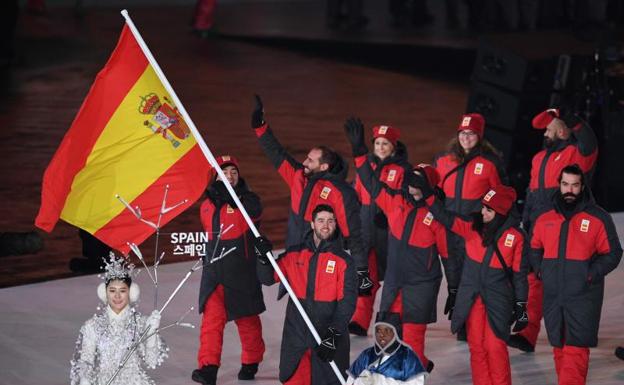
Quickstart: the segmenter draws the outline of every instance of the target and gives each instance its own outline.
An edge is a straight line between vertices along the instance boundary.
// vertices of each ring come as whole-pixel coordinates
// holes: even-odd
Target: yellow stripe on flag
[[[84,168],[76,175],[61,215],[62,219],[88,231],[94,233],[119,214],[125,207],[114,197],[117,193],[129,203],[143,192],[192,148],[197,143],[190,133],[185,139],[179,130],[167,130],[168,138],[153,131],[163,126],[162,121],[163,114],[169,112],[168,107],[174,108],[168,94],[152,68],[149,64],[146,69],[125,97],[102,132],[88,158]],[[155,96],[163,104],[160,113],[154,114],[155,109],[148,112],[138,110],[153,101]],[[180,117],[182,127],[186,127]],[[147,121],[152,128],[143,123]]]

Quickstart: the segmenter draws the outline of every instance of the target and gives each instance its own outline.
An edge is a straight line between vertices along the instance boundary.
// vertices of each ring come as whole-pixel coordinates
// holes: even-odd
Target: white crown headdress
[[[100,283],[97,288],[97,294],[99,299],[106,304],[107,300],[106,293],[106,282],[117,279],[131,278],[133,282],[138,272],[135,273],[135,265],[127,262],[125,258],[120,256],[118,257],[112,252],[109,253],[109,260],[103,257],[104,263],[104,270],[106,271],[98,276],[104,281]],[[140,293],[140,286],[135,282],[131,283],[129,295],[130,297],[130,302],[135,302],[138,300]]]
[[[131,263],[127,263],[126,259],[121,256],[117,256],[111,251],[108,259],[103,257],[104,267],[104,273],[98,276],[106,282],[111,280],[129,278],[133,279],[135,275],[135,265]]]

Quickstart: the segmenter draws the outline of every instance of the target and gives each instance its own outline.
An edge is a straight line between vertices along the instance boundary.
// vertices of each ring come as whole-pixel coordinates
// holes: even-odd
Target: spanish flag
[[[155,223],[159,222],[165,190],[168,185],[167,207],[185,200],[189,201],[164,214],[160,221],[161,227],[184,210],[200,197],[206,185],[210,167],[189,127],[171,97],[126,23],[115,49],[104,68],[100,71],[78,113],[47,168],[43,177],[41,206],[35,224],[45,231],[51,232],[59,218],[87,231],[108,245],[126,254],[129,250],[127,242],[139,244],[154,232],[153,228],[141,221],[116,198],[121,197],[134,208],[139,207],[142,218]]]

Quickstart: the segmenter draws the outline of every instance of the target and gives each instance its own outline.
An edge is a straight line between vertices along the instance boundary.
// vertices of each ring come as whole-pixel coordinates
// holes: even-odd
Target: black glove
[[[560,118],[565,124],[568,128],[572,129],[582,121],[576,113],[574,109],[568,106],[563,106],[559,109],[560,115],[559,113]]]
[[[333,361],[336,352],[337,340],[341,335],[337,330],[331,327],[328,327],[326,332],[322,339],[321,343],[317,346],[316,351],[317,355],[322,361],[327,362]]]
[[[367,154],[368,150],[365,143],[364,134],[364,127],[362,123],[359,118],[350,117],[346,121],[344,125],[346,135],[350,143],[351,143],[353,156],[356,157]]]
[[[252,111],[251,122],[252,128],[258,128],[264,125],[265,124],[264,119],[264,113],[263,104],[261,99],[259,95],[255,94],[255,104],[253,112]]]
[[[514,333],[522,330],[527,327],[529,319],[528,320],[527,306],[527,302],[516,302],[515,305],[514,310],[515,324],[512,330]]]
[[[211,188],[212,196],[215,201],[215,203],[220,202],[226,203],[235,208],[237,207],[235,202],[233,198],[228,191],[223,181],[219,180],[213,182]]]
[[[270,263],[268,258],[267,253],[272,251],[273,247],[272,243],[264,236],[261,236],[254,239],[254,245],[256,256],[261,264],[266,265]]]
[[[372,291],[373,283],[369,276],[369,272],[367,268],[357,268],[358,286],[358,296],[372,296]]]
[[[433,189],[430,185],[426,177],[419,173],[417,174],[413,172],[408,172],[405,177],[405,182],[409,186],[415,187],[420,189],[425,200],[435,193]]]
[[[448,287],[448,294],[445,305],[444,310],[444,315],[448,314],[448,319],[451,320],[453,312],[455,305],[457,292],[457,288],[454,288]]]

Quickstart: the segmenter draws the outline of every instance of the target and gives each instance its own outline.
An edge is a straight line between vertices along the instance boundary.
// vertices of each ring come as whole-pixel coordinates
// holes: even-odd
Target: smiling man
[[[336,385],[340,383],[327,362],[334,361],[342,373],[348,368],[350,346],[347,326],[354,311],[357,293],[356,284],[356,273],[350,257],[343,249],[342,240],[334,211],[330,205],[317,205],[312,212],[312,222],[302,244],[288,248],[277,262],[289,282],[294,292],[322,339],[322,344],[317,344],[291,300],[289,298],[284,322],[279,369],[279,380],[285,384],[310,385]],[[279,278],[262,252],[259,256],[258,277],[263,284],[270,285],[279,282]]]
[[[401,320],[397,313],[380,312],[375,323],[375,345],[363,351],[354,362],[348,371],[349,375],[347,385],[423,385],[427,373],[419,359],[412,349],[401,340]]]

